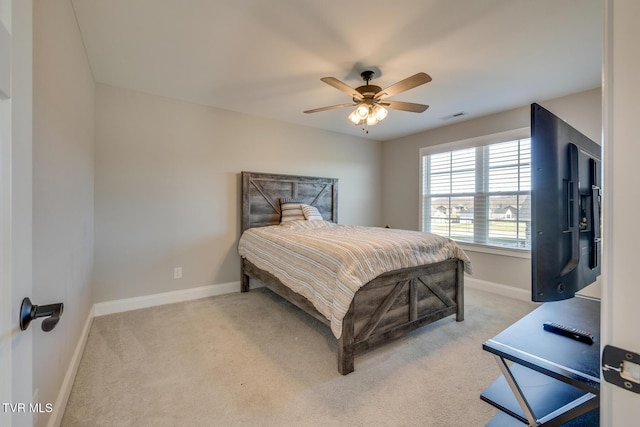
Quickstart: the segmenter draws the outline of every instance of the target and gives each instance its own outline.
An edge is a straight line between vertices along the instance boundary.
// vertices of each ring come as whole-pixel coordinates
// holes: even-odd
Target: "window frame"
[[[424,230],[425,223],[424,210],[424,201],[423,187],[424,181],[423,158],[425,156],[470,148],[474,148],[516,140],[530,138],[530,127],[524,127],[511,130],[439,144],[420,148],[418,160],[419,168],[419,224],[420,230]],[[494,245],[469,242],[457,242],[463,249],[471,251],[523,258],[530,258],[530,249],[505,247]]]

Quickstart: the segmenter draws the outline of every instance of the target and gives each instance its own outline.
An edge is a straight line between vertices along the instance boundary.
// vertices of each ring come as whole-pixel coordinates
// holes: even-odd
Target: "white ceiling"
[[[361,1],[313,0],[71,0],[96,82],[147,93],[376,140],[387,140],[472,118],[597,87],[601,85],[602,9],[601,0],[371,0]],[[320,77],[333,76],[354,87],[363,84],[359,72],[371,68],[379,75],[371,83],[385,87],[423,70],[434,80],[389,99],[428,104],[431,108],[420,114],[391,110],[386,120],[371,128],[368,135],[347,120],[348,108],[303,115],[303,110],[350,102],[349,96],[321,82]],[[450,118],[461,111],[462,117]]]

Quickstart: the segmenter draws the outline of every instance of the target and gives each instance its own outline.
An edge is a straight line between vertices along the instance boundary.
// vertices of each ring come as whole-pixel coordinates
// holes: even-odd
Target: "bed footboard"
[[[399,270],[380,276],[367,284],[356,294],[349,311],[343,322],[342,336],[339,340],[338,359],[338,369],[341,374],[346,375],[354,370],[354,357],[360,353],[404,335],[413,330],[456,313],[456,321],[464,321],[464,269],[462,261],[450,260],[435,264]]]
[[[338,371],[344,375],[354,371],[354,358],[359,354],[404,335],[413,330],[456,313],[456,321],[464,321],[464,266],[461,260],[448,260],[435,264],[398,270],[381,275],[364,286],[357,292],[343,321],[342,333],[337,343]],[[327,325],[329,321],[320,314],[307,299],[289,289],[271,274],[258,268],[247,260],[242,259],[242,291],[249,291],[249,278],[255,278],[275,293]]]

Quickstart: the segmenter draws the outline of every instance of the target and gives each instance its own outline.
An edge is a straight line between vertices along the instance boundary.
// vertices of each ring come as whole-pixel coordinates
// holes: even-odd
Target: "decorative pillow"
[[[323,219],[322,215],[321,215],[316,207],[306,204],[302,204],[302,209],[305,219],[309,221],[319,220],[322,221]]]
[[[291,198],[280,198],[281,220],[280,218],[281,223],[290,221],[305,220],[302,208],[303,201]]]

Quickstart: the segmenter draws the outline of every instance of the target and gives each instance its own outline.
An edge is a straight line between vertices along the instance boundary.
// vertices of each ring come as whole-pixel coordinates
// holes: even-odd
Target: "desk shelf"
[[[564,424],[560,427],[599,427],[599,410],[595,409],[588,413]],[[522,423],[517,419],[503,412],[499,412],[485,427],[521,427],[526,426],[526,423]]]
[[[512,373],[536,416],[541,419],[559,409],[574,402],[589,396],[589,393],[572,386],[541,373],[520,365],[515,364],[510,367]],[[527,419],[503,375],[501,376],[481,394],[481,399],[497,408],[501,411],[492,422],[486,425],[491,427],[506,426],[522,426],[527,424]],[[594,414],[590,412],[562,426],[575,425],[572,423],[580,421],[579,426],[598,426],[598,412],[596,408],[595,413],[595,420],[592,419]]]

